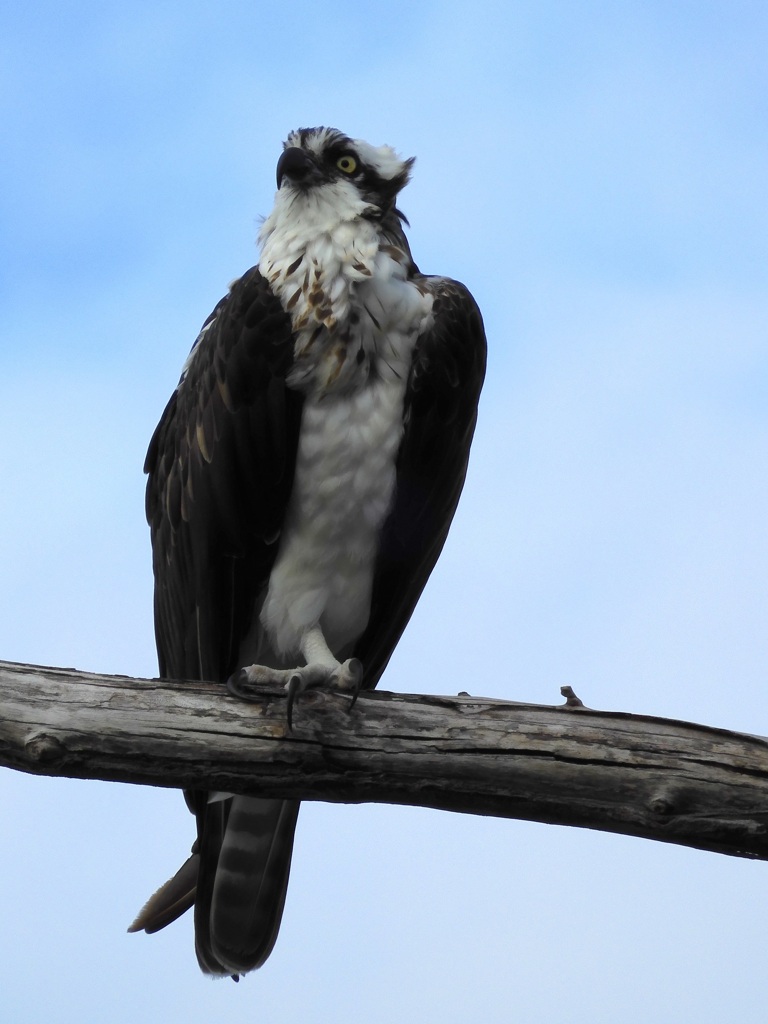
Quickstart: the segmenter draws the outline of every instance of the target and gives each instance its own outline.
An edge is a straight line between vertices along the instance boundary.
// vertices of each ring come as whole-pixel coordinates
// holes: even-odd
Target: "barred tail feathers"
[[[278,933],[286,895],[299,802],[271,800],[236,795],[230,799],[208,804],[203,813],[205,818],[201,832],[200,873],[195,911],[196,948],[201,968],[208,973],[237,975],[261,966],[270,954]]]

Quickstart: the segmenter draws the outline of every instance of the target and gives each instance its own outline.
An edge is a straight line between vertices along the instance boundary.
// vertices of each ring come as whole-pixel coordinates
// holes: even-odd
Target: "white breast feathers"
[[[395,486],[395,463],[403,431],[403,404],[415,342],[431,320],[432,296],[427,290],[407,279],[407,258],[399,249],[386,245],[380,249],[375,223],[359,217],[333,225],[302,244],[294,229],[288,244],[278,224],[265,223],[261,268],[292,319],[296,333],[294,367],[287,381],[306,393],[293,492],[278,554],[260,620],[280,660],[295,660],[302,634],[319,624],[336,658],[362,633],[368,621],[373,572],[381,527],[392,503]],[[320,218],[320,205],[312,213]]]

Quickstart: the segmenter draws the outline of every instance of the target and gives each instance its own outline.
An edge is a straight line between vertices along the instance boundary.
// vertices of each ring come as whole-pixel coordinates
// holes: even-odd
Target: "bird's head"
[[[360,140],[353,140],[333,128],[298,129],[289,135],[277,165],[277,191],[273,210],[263,223],[259,235],[261,250],[259,270],[290,315],[296,332],[306,330],[311,341],[318,325],[329,332],[347,320],[356,288],[376,275],[404,277],[415,270],[402,226],[403,218],[395,206],[398,193],[408,181],[413,159],[402,159],[388,146],[375,147]]]
[[[338,206],[349,205],[356,213],[371,217],[383,217],[393,208],[398,194],[409,180],[413,158],[401,159],[390,146],[375,147],[361,140],[354,140],[333,128],[300,128],[288,136],[276,169],[278,190],[292,196],[323,197]]]

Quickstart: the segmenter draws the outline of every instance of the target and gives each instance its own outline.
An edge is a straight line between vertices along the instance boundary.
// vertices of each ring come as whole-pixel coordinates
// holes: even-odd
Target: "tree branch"
[[[349,695],[314,690],[300,696],[295,707],[293,733],[287,734],[285,692],[266,690],[256,703],[240,703],[215,684],[138,679],[0,662],[0,765],[32,773],[176,787],[188,787],[337,802],[384,802],[573,825],[627,834],[739,856],[768,859],[768,739],[678,721],[587,709],[566,689],[566,705],[549,707],[471,697],[404,695],[378,691],[362,693],[351,712]]]

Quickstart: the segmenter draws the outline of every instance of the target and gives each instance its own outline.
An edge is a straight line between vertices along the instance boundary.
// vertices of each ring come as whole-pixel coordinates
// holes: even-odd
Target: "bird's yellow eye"
[[[346,174],[354,174],[357,168],[357,161],[350,153],[340,156],[336,163],[337,168]]]

